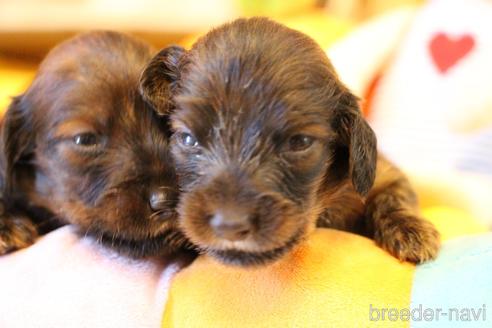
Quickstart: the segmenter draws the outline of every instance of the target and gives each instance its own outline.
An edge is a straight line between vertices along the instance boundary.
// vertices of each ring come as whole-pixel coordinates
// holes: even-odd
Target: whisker
[[[159,210],[159,211],[152,213],[149,217],[149,219],[153,219],[158,216],[164,213],[164,210]]]

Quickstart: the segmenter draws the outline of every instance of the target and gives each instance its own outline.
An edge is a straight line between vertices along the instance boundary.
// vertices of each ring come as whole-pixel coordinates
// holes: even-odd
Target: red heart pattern
[[[461,59],[468,55],[475,45],[474,37],[468,34],[453,38],[444,33],[441,32],[434,35],[429,44],[429,48],[432,60],[441,74],[444,74]]]

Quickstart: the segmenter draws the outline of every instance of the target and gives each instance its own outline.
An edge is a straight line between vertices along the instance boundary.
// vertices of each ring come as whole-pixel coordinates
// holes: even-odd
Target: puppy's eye
[[[179,139],[183,146],[184,145],[186,147],[197,147],[199,144],[195,137],[193,136],[189,133],[184,132],[179,135]]]
[[[315,140],[315,139],[311,137],[306,135],[299,134],[291,137],[288,141],[287,150],[293,152],[297,152],[306,150],[312,146]]]
[[[76,145],[86,147],[93,146],[97,145],[99,141],[97,135],[93,133],[82,133],[74,136],[73,141]]]

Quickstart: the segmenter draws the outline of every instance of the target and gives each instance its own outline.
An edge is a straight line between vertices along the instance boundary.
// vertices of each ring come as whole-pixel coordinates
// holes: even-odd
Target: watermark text
[[[483,321],[487,321],[487,311],[486,304],[472,308],[426,308],[421,304],[412,308],[378,308],[370,304],[369,311],[369,320],[372,321],[451,321],[462,322]]]

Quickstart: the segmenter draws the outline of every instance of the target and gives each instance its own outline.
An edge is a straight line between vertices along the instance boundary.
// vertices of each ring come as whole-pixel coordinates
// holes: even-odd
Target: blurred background
[[[380,149],[408,173],[419,190],[423,207],[439,226],[450,228],[457,234],[492,228],[492,69],[492,0],[180,0],[0,0],[0,111],[7,107],[12,96],[22,93],[30,83],[39,62],[50,48],[62,40],[79,32],[96,29],[108,29],[128,32],[149,41],[158,49],[170,44],[178,44],[189,47],[197,37],[213,27],[238,17],[268,16],[310,35],[325,49],[344,82],[360,97],[364,112],[378,136]]]
[[[62,40],[79,32],[96,29],[109,29],[128,32],[147,40],[159,48],[172,44],[181,44],[188,45],[196,36],[212,27],[241,16],[263,15],[272,17],[311,35],[324,47],[345,34],[356,24],[380,13],[402,5],[421,3],[418,0],[291,0],[124,0],[0,0],[0,79],[5,80],[9,74],[15,73],[15,79],[11,76],[8,84],[2,82],[0,92],[0,108],[4,108],[9,101],[8,97],[21,91],[25,86],[25,81],[31,78],[32,70],[49,49]]]
[[[417,4],[423,2],[418,0],[289,0],[184,0],[177,1],[169,0],[0,0],[0,40],[1,50],[13,54],[28,56],[41,56],[57,42],[76,32],[92,29],[111,29],[127,31],[140,35],[160,47],[170,42],[177,43],[189,36],[206,30],[213,26],[238,17],[260,15],[269,16],[313,33],[318,37],[322,37],[320,32],[314,30],[322,20],[340,20],[339,24],[354,24],[393,8],[408,4]]]

